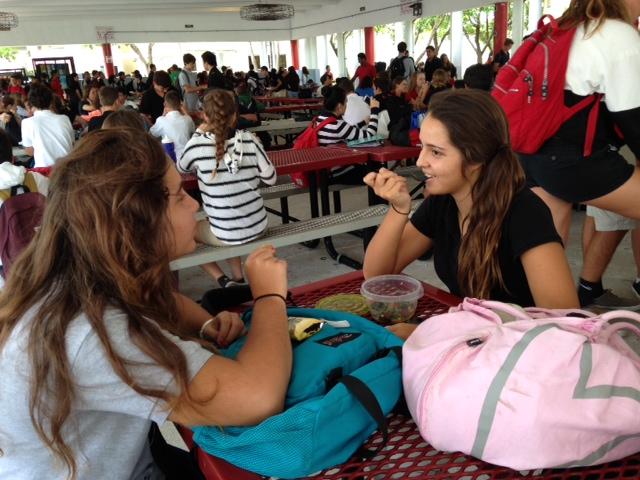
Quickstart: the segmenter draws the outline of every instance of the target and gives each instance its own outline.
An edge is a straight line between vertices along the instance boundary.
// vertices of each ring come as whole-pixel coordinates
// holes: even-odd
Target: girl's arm
[[[579,308],[579,304],[576,289],[563,247],[560,243],[550,242],[535,247],[528,250],[521,255],[521,260],[536,307],[549,308]]]
[[[421,233],[409,222],[409,212],[411,208],[411,199],[406,184],[406,179],[382,167],[378,173],[372,172],[365,177],[364,182],[375,191],[376,195],[388,201],[392,207],[389,211],[370,243],[365,254],[363,269],[365,278],[385,274],[398,273],[432,246],[432,240]]]
[[[259,172],[259,174],[261,181],[268,185],[274,185],[277,180],[277,176],[275,168],[264,150],[260,141],[252,133],[251,135],[255,146]]]
[[[255,303],[250,330],[245,344],[234,361],[218,355],[212,356],[192,380],[187,388],[194,401],[190,401],[185,394],[175,399],[169,419],[186,426],[203,425],[254,425],[271,416],[282,411],[287,387],[290,378],[292,357],[285,302],[273,294],[285,296],[287,291],[286,262],[276,258],[274,247],[264,246],[249,256],[245,264],[246,271],[254,298],[268,295]]]

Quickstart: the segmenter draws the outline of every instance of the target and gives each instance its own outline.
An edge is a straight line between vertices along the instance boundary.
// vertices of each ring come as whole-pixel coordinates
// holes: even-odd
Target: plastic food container
[[[422,283],[407,275],[382,275],[366,280],[361,287],[361,294],[366,299],[372,318],[381,323],[397,323],[409,321],[414,316],[418,301],[424,294]]]

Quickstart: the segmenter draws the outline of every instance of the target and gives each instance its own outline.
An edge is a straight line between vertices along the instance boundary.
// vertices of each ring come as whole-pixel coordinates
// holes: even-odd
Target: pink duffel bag
[[[609,462],[640,451],[640,359],[620,336],[620,331],[626,329],[640,337],[640,315],[625,311],[614,311],[600,315],[578,310],[520,309],[504,303],[466,298],[461,305],[423,322],[403,345],[403,384],[408,407],[424,439],[437,449],[445,451],[460,451],[490,463],[520,470],[585,466]]]

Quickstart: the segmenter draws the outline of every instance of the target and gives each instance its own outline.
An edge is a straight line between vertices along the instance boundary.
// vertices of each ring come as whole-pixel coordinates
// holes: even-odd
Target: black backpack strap
[[[22,193],[30,193],[30,190],[26,185],[22,184],[20,185],[15,185],[11,187],[10,192],[10,197],[16,196],[18,193],[18,189],[22,189]]]
[[[379,403],[370,388],[363,382],[359,379],[350,375],[346,375],[339,380],[360,403],[374,420],[377,424],[378,428],[384,440],[379,444],[377,448],[373,450],[361,449],[361,454],[366,457],[370,457],[376,454],[387,444],[388,438],[388,426],[386,418]]]

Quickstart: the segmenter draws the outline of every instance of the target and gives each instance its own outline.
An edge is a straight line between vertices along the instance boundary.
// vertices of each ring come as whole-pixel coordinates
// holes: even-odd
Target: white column
[[[316,37],[312,35],[312,37],[305,38],[305,46],[306,66],[309,68],[318,68],[323,69],[325,65],[318,65],[318,57]]]
[[[537,23],[541,16],[543,11],[542,0],[530,0],[529,5],[529,16],[527,28],[527,33],[531,33],[537,29]]]
[[[414,50],[414,43],[413,24],[412,20],[408,20],[401,23],[403,27],[402,30],[403,39],[407,45],[407,49],[409,53],[409,55],[415,58],[416,56]]]
[[[456,66],[458,78],[462,78],[464,72],[462,64],[462,52],[464,39],[463,28],[463,11],[456,11],[451,13],[451,52],[450,61]]]
[[[327,53],[328,44],[327,35],[323,35],[318,37],[319,42],[318,43],[318,64],[317,68],[320,70],[321,74],[324,73],[325,67],[328,63],[328,51]]]
[[[337,36],[338,46],[338,76],[342,77],[347,75],[346,63],[346,59],[345,44],[343,32],[338,32]]]
[[[511,37],[514,42],[512,49],[512,53],[520,46],[522,39],[523,35],[524,11],[524,7],[523,0],[513,0],[512,17],[512,30]]]

